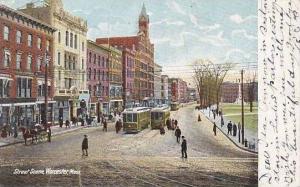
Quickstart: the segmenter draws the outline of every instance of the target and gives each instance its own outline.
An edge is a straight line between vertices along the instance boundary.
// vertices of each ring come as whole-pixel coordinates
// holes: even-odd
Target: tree
[[[252,76],[252,77],[249,78],[248,83],[247,91],[248,93],[248,99],[250,108],[250,112],[253,112],[253,103],[255,100],[255,89],[257,89],[256,84],[256,76],[257,76],[255,72]]]

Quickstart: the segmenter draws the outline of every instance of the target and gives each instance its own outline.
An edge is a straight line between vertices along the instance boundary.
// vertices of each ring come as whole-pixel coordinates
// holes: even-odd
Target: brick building
[[[108,106],[109,100],[109,63],[108,59],[109,53],[109,49],[103,46],[99,45],[92,41],[88,40],[87,45],[87,85],[89,92],[91,96],[90,111],[91,116],[99,116],[100,112],[103,112],[104,114],[108,114],[108,110],[103,111],[103,105]]]
[[[0,5],[0,57],[1,61],[0,66],[0,126],[6,125],[31,126],[35,123],[41,123],[45,119],[44,102],[45,94],[44,89],[46,84],[48,88],[48,123],[53,121],[53,68],[53,34],[56,30],[49,25],[21,12],[2,5]],[[46,59],[48,64],[48,79],[47,84],[45,81],[45,65]]]
[[[125,106],[125,107],[129,107],[133,106],[134,102],[134,97],[133,99],[134,91],[134,83],[135,67],[135,56],[136,51],[128,49],[129,48],[124,48],[122,51],[123,70],[123,98]]]
[[[222,102],[227,103],[233,103],[237,101],[239,96],[239,83],[225,82],[224,82],[221,87],[222,95],[221,93],[221,98]],[[257,82],[252,82],[254,83],[244,83],[243,90],[244,96],[244,100],[245,102],[249,102],[249,87],[253,84],[252,88],[253,90],[252,95],[253,93],[253,100],[255,103],[258,99],[258,86]]]
[[[169,89],[168,84],[169,86],[168,81],[169,77],[166,75],[162,75],[161,78],[161,95],[162,103],[165,104],[169,104]]]
[[[154,99],[157,104],[161,104],[162,102],[162,85],[161,78],[162,66],[159,66],[161,65],[155,63],[154,68]]]
[[[187,83],[181,79],[179,78],[170,78],[168,79],[169,83],[169,97],[171,102],[173,102],[186,103],[188,100]]]
[[[96,39],[96,43],[101,44],[107,44],[114,47],[123,49],[126,48],[130,50],[136,51],[135,55],[134,72],[135,70],[134,83],[134,92],[132,98],[138,103],[144,103],[145,105],[149,105],[154,96],[154,45],[150,42],[149,33],[149,16],[147,15],[145,6],[143,4],[143,7],[139,17],[139,21],[138,23],[139,27],[139,31],[136,36],[122,37],[98,38]]]

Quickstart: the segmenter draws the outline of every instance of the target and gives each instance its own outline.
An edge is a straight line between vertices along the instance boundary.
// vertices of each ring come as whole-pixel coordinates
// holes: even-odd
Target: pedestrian
[[[51,142],[51,128],[49,127],[47,128],[48,142]]]
[[[82,156],[88,156],[88,140],[87,135],[84,135],[84,138],[82,142]]]
[[[215,110],[214,109],[213,112],[213,116],[215,120],[216,114]]]
[[[215,121],[214,123],[213,129],[214,135],[215,137],[216,135],[216,129],[217,127]]]
[[[59,125],[61,129],[63,125],[63,117],[61,115],[59,119]]]
[[[175,135],[177,139],[177,142],[180,143],[181,130],[180,129],[178,125],[175,131]]]
[[[163,125],[161,123],[160,128],[160,134],[163,135],[165,134],[165,130]]]
[[[175,118],[175,129],[177,127],[178,123],[178,122]]]
[[[227,135],[230,135],[228,134],[232,135],[232,125],[231,120],[227,125],[228,132]]]
[[[237,132],[237,126],[234,122],[233,127],[233,136],[236,136]]]
[[[66,120],[65,124],[66,126],[66,128],[70,128],[70,124],[69,120]]]
[[[198,118],[198,122],[202,121],[201,120],[201,117],[199,113]]]
[[[222,115],[221,118],[221,129],[224,125],[224,120]]]
[[[187,158],[187,142],[184,136],[182,136],[182,142],[181,146],[182,158]]]
[[[103,131],[107,132],[107,123],[106,119],[104,119],[103,124]]]
[[[169,117],[166,122],[167,129],[170,130],[171,128],[171,122]]]

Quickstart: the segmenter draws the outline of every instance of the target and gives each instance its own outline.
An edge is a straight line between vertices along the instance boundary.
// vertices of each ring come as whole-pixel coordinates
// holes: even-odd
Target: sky
[[[208,59],[216,63],[220,63],[229,62],[247,64],[252,63],[257,63],[257,0],[63,0],[64,8],[73,14],[87,20],[89,29],[87,34],[89,39],[93,40],[98,37],[129,36],[137,35],[138,29],[138,18],[144,2],[150,21],[150,40],[155,46],[155,62],[163,66],[163,72],[167,74],[171,77],[180,77],[190,82],[192,70],[190,66],[196,59]],[[23,6],[31,0],[0,0],[1,3],[14,8],[25,7]]]

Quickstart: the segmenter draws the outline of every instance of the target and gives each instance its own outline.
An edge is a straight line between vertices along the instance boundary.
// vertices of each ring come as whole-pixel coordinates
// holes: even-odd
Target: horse
[[[25,145],[27,145],[27,139],[30,138],[31,138],[32,141],[31,142],[32,145],[34,140],[35,140],[37,144],[37,132],[35,130],[31,129],[27,129],[22,127],[22,128],[19,129],[22,131],[24,140],[25,141]]]

